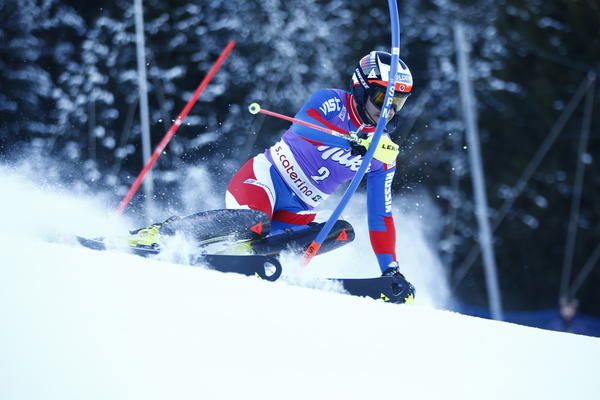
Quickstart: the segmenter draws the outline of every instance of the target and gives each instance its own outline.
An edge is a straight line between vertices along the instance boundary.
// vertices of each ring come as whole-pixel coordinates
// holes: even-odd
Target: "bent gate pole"
[[[229,54],[235,45],[235,41],[230,41],[224,49],[209,71],[196,90],[193,95],[156,148],[151,158],[146,164],[125,196],[120,203],[116,212],[118,215],[122,214],[134,195],[147,174],[161,154],[162,152],[192,108],[225,59]]]
[[[400,47],[399,36],[399,22],[398,11],[396,0],[388,0],[391,23],[391,39],[392,43],[390,76],[384,101],[384,105],[372,140],[372,144],[368,149],[356,174],[343,196],[340,202],[313,242],[309,246],[306,251],[302,256],[304,265],[307,266],[315,255],[317,254],[323,242],[338,219],[359,185],[372,159],[387,122],[387,117],[390,111],[394,94],[396,78],[398,68]]]

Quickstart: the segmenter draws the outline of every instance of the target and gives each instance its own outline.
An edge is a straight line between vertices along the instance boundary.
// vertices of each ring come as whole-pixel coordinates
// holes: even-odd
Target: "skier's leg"
[[[313,222],[316,216],[315,212],[302,202],[298,198],[275,171],[272,176],[273,186],[277,195],[271,225],[271,233],[266,237],[252,242],[252,247],[257,254],[277,254],[285,250],[289,250],[300,253],[304,251],[316,237],[324,224],[318,224]],[[320,253],[332,250],[352,241],[354,237],[354,232],[352,227],[347,221],[338,220],[321,247]]]
[[[273,216],[273,210],[277,197],[277,193],[273,183],[272,174],[272,166],[263,153],[259,154],[247,162],[234,176],[231,180],[227,188],[225,200],[227,209],[249,209],[259,211],[265,214],[269,221]]]
[[[201,212],[185,217],[167,220],[161,227],[161,233],[171,235],[180,232],[194,238],[196,241],[201,242],[211,239],[229,237],[233,239],[255,239],[260,237],[269,231],[270,222],[264,213],[260,211],[245,209],[222,209],[218,210],[210,210]]]
[[[202,212],[178,219],[165,225],[166,228],[177,232],[182,231],[193,234],[194,238],[199,241],[229,236],[233,239],[256,239],[269,233],[273,207],[276,195],[272,183],[270,173],[271,165],[262,153],[246,162],[232,178],[227,188],[225,199],[227,209]]]
[[[271,227],[270,222],[273,216],[273,210],[277,196],[277,192],[272,180],[273,168],[263,153],[247,161],[244,165],[234,176],[231,180],[227,188],[225,196],[226,207],[229,209],[242,210],[253,210],[261,215],[261,235],[267,235]]]
[[[244,239],[256,239],[269,233],[275,195],[270,176],[271,165],[262,153],[247,162],[234,176],[229,184],[226,194],[226,210],[212,210],[201,212],[185,217],[172,217],[161,223],[156,223],[146,228],[130,231],[132,235],[129,240],[130,245],[134,247],[147,247],[158,248],[161,236],[165,235],[169,236],[179,232],[189,235],[199,242],[203,242],[213,238],[229,237],[235,240]]]
[[[288,226],[273,232],[268,236],[252,242],[252,247],[257,254],[275,255],[286,249],[295,253],[302,254],[314,240],[322,228],[325,223],[311,223],[307,225]],[[321,246],[318,254],[322,254],[342,246],[353,241],[355,236],[353,228],[349,222],[342,220],[338,220],[333,227]]]
[[[262,237],[269,229],[269,221],[265,214],[259,211],[243,209],[236,210],[223,209],[219,210],[210,210],[183,217],[172,217],[161,223],[156,223],[148,227],[130,231],[129,246],[158,249],[162,237],[181,233],[195,240],[200,244],[220,238],[237,240],[244,239],[256,239]]]

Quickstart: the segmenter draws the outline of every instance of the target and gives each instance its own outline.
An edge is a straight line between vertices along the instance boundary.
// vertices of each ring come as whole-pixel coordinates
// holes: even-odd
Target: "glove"
[[[352,156],[356,156],[358,155],[363,156],[365,155],[367,151],[367,147],[363,146],[363,145],[353,141],[351,143],[350,141],[351,150],[351,154]]]
[[[382,135],[380,139],[376,150],[373,157],[374,158],[386,164],[393,164],[395,161],[399,153],[399,146],[392,141],[388,136]],[[350,143],[352,155],[359,155],[364,156],[371,143],[373,137],[362,132],[357,135],[357,140]]]

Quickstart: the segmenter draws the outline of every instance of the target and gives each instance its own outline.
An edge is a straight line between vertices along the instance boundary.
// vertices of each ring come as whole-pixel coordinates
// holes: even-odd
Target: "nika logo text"
[[[324,161],[329,159],[349,168],[351,171],[357,172],[362,162],[362,158],[360,155],[352,156],[350,150],[342,149],[338,147],[322,146],[317,146],[318,151],[322,152],[321,156]]]

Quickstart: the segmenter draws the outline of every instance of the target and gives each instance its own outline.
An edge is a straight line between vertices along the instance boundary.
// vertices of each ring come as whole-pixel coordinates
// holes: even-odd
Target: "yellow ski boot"
[[[138,248],[160,250],[160,241],[161,237],[160,228],[162,224],[154,224],[149,227],[140,229],[136,231],[132,231],[131,234],[132,234],[128,239],[129,246],[133,248]]]

